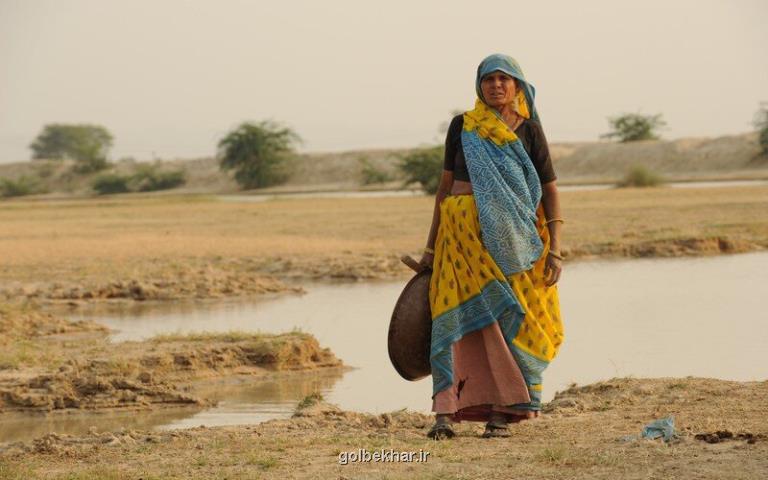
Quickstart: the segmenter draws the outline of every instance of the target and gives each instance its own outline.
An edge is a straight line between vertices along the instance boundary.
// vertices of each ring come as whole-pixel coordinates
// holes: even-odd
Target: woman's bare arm
[[[559,195],[555,180],[542,185],[542,202],[547,220],[559,218],[562,218],[561,213],[559,199]],[[548,224],[550,239],[550,249],[555,252],[560,252],[561,245],[560,242],[561,222],[552,222]]]
[[[542,185],[542,203],[547,220],[562,218],[561,213],[559,199],[559,195],[555,180]],[[548,286],[554,285],[559,280],[562,269],[562,263],[558,258],[548,255],[546,260],[545,273],[545,281]],[[548,225],[550,240],[550,251],[554,252],[558,254],[561,252],[561,230],[562,222],[550,222]]]

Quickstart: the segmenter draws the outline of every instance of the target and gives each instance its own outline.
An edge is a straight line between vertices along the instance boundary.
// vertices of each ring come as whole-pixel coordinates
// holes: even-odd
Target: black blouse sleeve
[[[557,178],[553,167],[547,141],[540,123],[531,120],[531,150],[530,155],[539,176],[541,184],[549,183]]]
[[[444,170],[448,170],[453,171],[455,168],[455,160],[458,149],[460,145],[460,135],[463,124],[463,115],[458,115],[453,118],[449,126],[445,142]]]

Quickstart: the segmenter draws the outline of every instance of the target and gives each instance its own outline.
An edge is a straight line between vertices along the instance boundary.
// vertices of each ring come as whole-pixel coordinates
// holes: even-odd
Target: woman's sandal
[[[486,425],[484,433],[482,434],[482,438],[504,438],[512,436],[508,428],[506,423],[502,423],[489,421]]]
[[[451,426],[451,422],[440,419],[439,418],[432,427],[427,434],[427,437],[435,440],[449,439],[455,437],[455,432]]]

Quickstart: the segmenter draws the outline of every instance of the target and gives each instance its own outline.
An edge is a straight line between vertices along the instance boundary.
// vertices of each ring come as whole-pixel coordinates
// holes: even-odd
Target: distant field
[[[144,298],[206,297],[280,290],[284,287],[261,277],[275,277],[285,281],[321,278],[392,278],[409,274],[398,258],[404,254],[417,255],[426,240],[434,203],[434,197],[281,199],[262,202],[224,202],[210,196],[143,197],[128,195],[97,200],[7,201],[0,209],[0,284],[13,296],[9,286],[18,285],[24,295],[60,298],[82,298],[135,295],[134,289]],[[563,248],[569,258],[703,255],[768,248],[768,185],[751,187],[620,189],[561,193],[564,219]]]
[[[756,133],[713,138],[686,138],[668,141],[647,141],[624,144],[604,142],[552,143],[551,148],[554,165],[560,184],[601,183],[614,183],[621,179],[632,166],[641,164],[671,180],[762,179],[768,178],[768,157],[760,156]],[[362,188],[402,189],[403,181],[397,166],[398,158],[409,150],[391,149],[327,153],[304,154],[293,160],[291,166],[292,174],[285,185],[271,188],[265,191],[328,190],[350,190]],[[163,167],[184,169],[188,180],[186,185],[175,191],[190,193],[222,193],[238,191],[238,186],[230,177],[220,171],[214,158],[164,161]],[[68,175],[68,165],[53,165],[44,180],[53,192],[61,194],[90,194],[90,178]],[[23,175],[35,175],[46,169],[40,162],[23,162],[10,164],[0,164],[0,177],[17,178]],[[363,158],[367,159],[374,167],[391,175],[392,182],[363,186]],[[121,162],[114,169],[119,172],[129,172],[133,167],[132,162]]]

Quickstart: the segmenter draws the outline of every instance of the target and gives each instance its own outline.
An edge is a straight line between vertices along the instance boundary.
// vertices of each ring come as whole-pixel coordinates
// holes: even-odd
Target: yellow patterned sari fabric
[[[429,292],[433,323],[432,353],[431,358],[437,392],[452,380],[452,360],[448,346],[466,333],[483,327],[494,321],[498,321],[510,348],[525,378],[532,401],[520,408],[540,409],[541,385],[541,373],[556,355],[563,340],[563,326],[561,321],[557,285],[546,287],[544,271],[549,244],[549,234],[542,205],[537,208],[537,229],[544,246],[544,252],[530,269],[505,277],[483,243],[478,213],[473,195],[449,195],[440,204],[440,221],[435,244],[435,254]]]

